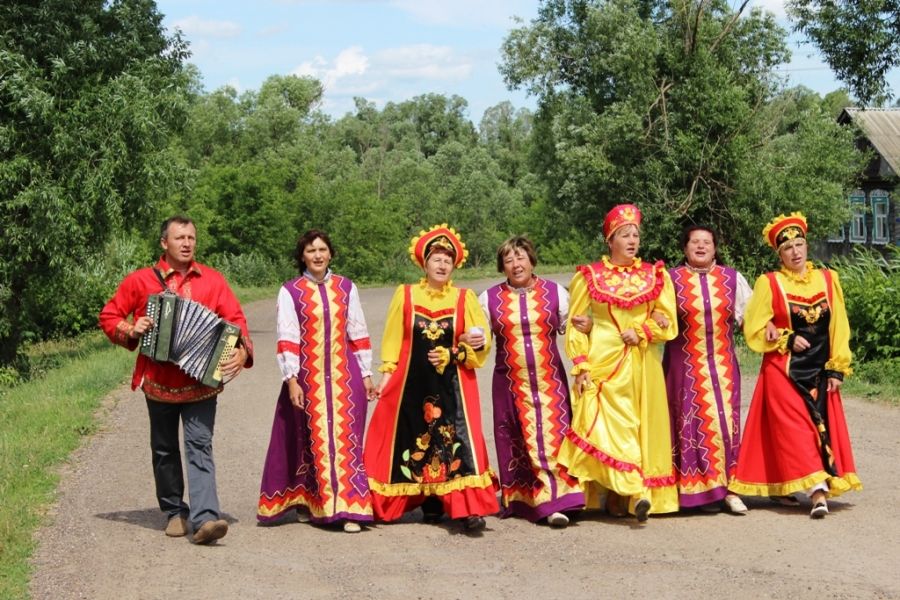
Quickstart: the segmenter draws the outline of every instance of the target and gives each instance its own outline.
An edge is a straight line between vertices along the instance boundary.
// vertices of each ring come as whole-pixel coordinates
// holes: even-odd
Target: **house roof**
[[[851,120],[860,127],[876,150],[888,164],[896,175],[900,175],[900,108],[886,108],[882,109],[874,108],[863,109],[855,108],[845,108],[839,118],[840,123]]]

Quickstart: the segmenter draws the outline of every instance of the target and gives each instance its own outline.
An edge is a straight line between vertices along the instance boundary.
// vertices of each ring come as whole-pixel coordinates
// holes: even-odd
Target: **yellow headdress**
[[[424,269],[426,260],[433,250],[438,247],[445,249],[453,255],[455,268],[458,268],[464,264],[468,255],[468,251],[456,231],[446,224],[436,225],[427,231],[421,231],[419,235],[413,238],[409,249],[410,257],[413,262]]]
[[[765,227],[762,232],[763,237],[770,246],[776,250],[780,249],[781,245],[798,237],[806,238],[807,230],[808,229],[806,220],[803,214],[799,212],[794,212],[787,216],[783,214],[772,219]]]

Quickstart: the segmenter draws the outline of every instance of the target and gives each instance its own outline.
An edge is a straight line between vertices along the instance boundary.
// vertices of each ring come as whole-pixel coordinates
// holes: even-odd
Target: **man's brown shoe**
[[[165,530],[165,534],[170,537],[181,537],[187,535],[187,523],[185,518],[181,516],[176,516],[169,519],[168,523]]]
[[[225,536],[228,530],[228,524],[224,519],[210,520],[203,523],[198,530],[194,531],[193,540],[194,543],[203,545],[208,544]]]

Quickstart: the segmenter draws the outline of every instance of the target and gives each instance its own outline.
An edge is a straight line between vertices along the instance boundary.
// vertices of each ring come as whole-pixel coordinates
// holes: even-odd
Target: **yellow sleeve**
[[[669,273],[663,269],[663,277],[664,283],[663,288],[646,315],[634,321],[631,325],[641,339],[640,346],[644,349],[648,343],[662,343],[674,339],[677,335],[677,325],[676,302],[674,287]],[[657,310],[668,320],[668,325],[665,329],[661,328],[651,314]]]
[[[830,349],[830,356],[825,365],[825,370],[837,372],[845,376],[851,375],[853,370],[850,366],[852,359],[849,342],[850,336],[850,330],[842,288],[840,284],[837,272],[831,270],[833,286],[831,309],[832,313],[829,325]]]
[[[766,340],[766,324],[774,318],[774,312],[772,306],[773,300],[770,284],[767,275],[761,275],[756,281],[744,315],[743,331],[748,347],[756,353],[765,353],[777,350],[782,353],[787,353],[787,341],[793,332],[788,329],[780,330],[781,338],[773,343]]]
[[[399,359],[406,325],[403,321],[404,285],[397,287],[390,303],[385,323],[384,331],[381,343],[381,351],[382,365],[379,370],[383,373],[393,373],[396,369]]]
[[[483,347],[477,350],[472,349],[468,344],[460,343],[458,345],[466,350],[466,356],[462,366],[472,369],[482,367],[489,353],[491,342],[491,332],[486,319],[485,314],[473,290],[467,289],[465,293],[464,320],[464,331],[468,331],[471,327],[479,327],[484,331],[485,339],[485,343]]]
[[[580,272],[576,272],[569,286],[570,301],[569,306],[569,321],[566,326],[565,337],[565,350],[567,355],[574,363],[572,374],[576,375],[585,371],[590,372],[590,365],[588,361],[590,346],[590,336],[579,331],[571,324],[571,317],[578,315],[591,316],[591,300],[584,277]]]

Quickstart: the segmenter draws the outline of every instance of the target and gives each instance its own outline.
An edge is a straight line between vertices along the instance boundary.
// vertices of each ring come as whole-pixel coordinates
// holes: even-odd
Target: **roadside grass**
[[[113,390],[128,381],[136,354],[110,344],[101,332],[95,331],[77,338],[36,344],[26,350],[32,367],[29,380],[23,383],[0,386],[0,598],[12,600],[28,599],[28,584],[32,569],[30,559],[35,548],[34,532],[45,523],[48,509],[56,499],[60,468],[85,437],[95,432],[100,422],[98,411],[103,399]],[[275,296],[277,289],[273,288],[234,288],[242,304]]]

